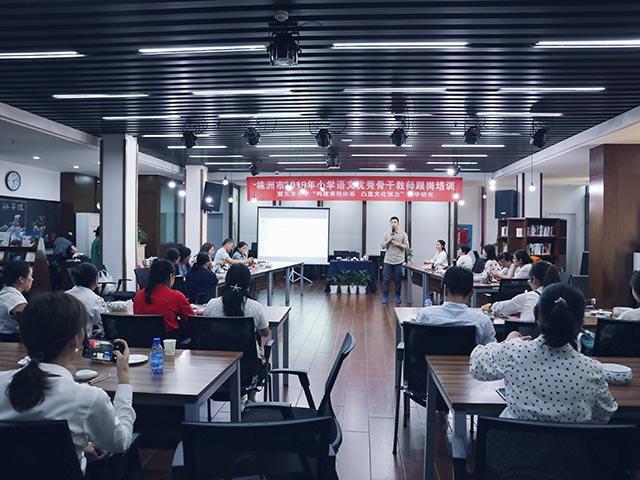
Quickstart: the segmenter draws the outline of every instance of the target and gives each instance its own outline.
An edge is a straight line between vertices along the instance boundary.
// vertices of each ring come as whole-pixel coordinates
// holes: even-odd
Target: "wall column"
[[[138,177],[137,164],[138,147],[136,138],[125,134],[111,134],[102,136],[101,149],[101,164],[100,173],[102,181],[101,221],[101,245],[103,262],[116,281],[121,278],[134,279],[134,269],[136,265],[137,225],[137,193]],[[135,281],[124,282],[123,289],[135,289]]]
[[[633,252],[640,250],[640,194],[637,187],[640,183],[640,145],[611,144],[598,146],[590,150],[589,217],[589,243],[592,248],[589,255],[589,296],[597,298],[598,306],[609,307],[626,305],[629,297],[629,288],[628,284],[632,271]]]
[[[198,252],[201,245],[207,241],[207,214],[203,213],[201,203],[204,190],[204,185],[208,178],[208,169],[200,165],[185,165],[185,189],[186,191],[184,213],[185,226],[184,230],[185,234],[185,246],[189,247],[194,253]]]

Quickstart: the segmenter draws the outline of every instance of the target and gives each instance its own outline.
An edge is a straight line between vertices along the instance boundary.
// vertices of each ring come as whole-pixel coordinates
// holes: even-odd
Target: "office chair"
[[[135,268],[134,273],[136,278],[136,282],[138,286],[138,289],[145,289],[148,284],[150,269],[146,268]]]
[[[518,295],[528,290],[530,290],[530,286],[527,279],[502,279],[499,283],[499,288],[496,297],[495,301],[504,301],[509,300]]]
[[[567,272],[559,272],[560,279],[562,283],[566,285],[570,285],[572,277],[572,274],[571,274]]]
[[[634,321],[598,317],[593,352],[593,356],[612,357],[640,357],[640,322]]]
[[[540,331],[537,322],[525,322],[517,320],[505,320],[504,325],[504,338],[513,331],[518,331],[521,335],[526,336],[532,336],[530,337],[535,338],[540,335]]]
[[[163,341],[166,337],[166,325],[163,315],[110,314],[102,312],[101,316],[106,339],[113,340],[119,338],[126,340],[130,347],[145,348],[150,348],[153,343],[153,338],[159,338]]]

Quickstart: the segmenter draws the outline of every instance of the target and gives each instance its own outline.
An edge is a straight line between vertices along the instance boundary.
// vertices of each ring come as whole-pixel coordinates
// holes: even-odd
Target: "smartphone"
[[[499,387],[495,389],[495,390],[502,399],[506,401],[506,392],[505,387]]]
[[[96,361],[109,362],[115,362],[117,357],[113,354],[114,350],[120,350],[120,344],[114,344],[112,341],[93,338],[87,338],[83,347],[83,357]]]

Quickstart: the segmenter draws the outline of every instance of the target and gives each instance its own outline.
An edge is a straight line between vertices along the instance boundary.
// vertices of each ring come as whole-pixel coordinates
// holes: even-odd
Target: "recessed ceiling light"
[[[307,162],[301,161],[280,161],[276,163],[279,165],[313,165],[311,164],[325,165],[327,161],[311,161]]]
[[[507,132],[489,131],[483,130],[481,134],[483,136],[521,136],[521,134],[517,132]],[[454,136],[458,136],[462,137],[465,133],[462,131],[453,131],[448,133],[450,134],[448,135]]]
[[[449,165],[450,163],[451,162],[439,161],[427,161],[429,162],[425,162],[429,165]],[[470,161],[466,162],[462,161],[464,162],[455,162],[459,165],[476,165],[479,163],[475,161]]]
[[[389,171],[388,167],[363,167],[358,169],[361,171]],[[397,167],[395,171],[405,171],[406,169],[407,168]]]
[[[496,93],[568,93],[579,93],[600,92],[605,90],[605,87],[505,87],[499,89]]]
[[[77,165],[74,165],[73,167],[74,169],[78,169],[81,168]]]
[[[265,113],[243,114],[222,114],[218,115],[218,118],[223,119],[233,119],[256,118],[279,118],[298,117],[303,114],[296,112],[273,112],[271,113]]]
[[[445,93],[447,89],[444,87],[379,87],[361,88],[357,87],[355,88],[345,88],[342,92],[349,93]]]
[[[395,171],[397,167],[395,164],[389,164],[388,169],[390,171]]]
[[[264,88],[262,89],[231,89],[209,90],[192,91],[192,95],[203,96],[215,96],[238,95],[254,95],[267,94],[265,95],[274,94],[291,94],[294,92],[289,88]]]
[[[227,147],[228,146],[218,145],[197,145],[190,148],[193,149],[226,149]],[[182,145],[171,145],[166,148],[170,149],[186,149],[186,146]]]
[[[249,162],[204,162],[205,165],[238,165],[236,166],[245,165],[250,165],[253,163]]]
[[[236,45],[234,46],[218,46],[196,47],[183,47],[161,48],[153,48],[139,49],[138,52],[144,55],[186,54],[200,54],[215,53],[238,52],[244,52],[261,51],[266,49],[266,45]]]
[[[586,40],[564,41],[543,41],[537,42],[534,46],[534,48],[640,48],[640,39],[630,39],[628,40]]]
[[[452,157],[461,158],[485,158],[489,155],[485,154],[432,154],[431,157],[436,158],[448,158]]]
[[[190,158],[223,158],[227,159],[234,158],[243,158],[243,155],[189,155]]]
[[[332,46],[333,49],[351,49],[366,50],[389,49],[428,49],[451,48],[462,48],[466,46],[468,42],[353,42],[349,43],[334,43]]]
[[[53,98],[60,99],[107,99],[130,98],[137,98],[148,97],[148,94],[136,93],[132,94],[56,94],[52,95]]]
[[[324,154],[269,154],[269,157],[274,158],[293,158],[300,157],[304,158],[311,157],[324,157]]]
[[[397,148],[397,146],[392,144],[350,144],[349,147],[362,148]],[[401,146],[403,147],[401,148],[411,148],[414,146],[410,144],[405,144]]]
[[[141,137],[146,138],[183,138],[183,134],[143,134],[145,135],[141,135]],[[204,133],[205,134],[197,134],[198,138],[210,137],[213,135]]]
[[[541,112],[517,112],[495,111],[482,111],[477,113],[478,116],[499,117],[505,117],[509,116],[516,117],[560,117],[564,114],[560,113],[553,113],[549,112],[545,113]]]
[[[79,53],[75,51],[53,51],[49,52],[6,52],[0,53],[0,60],[23,59],[37,59],[60,58],[65,58],[84,57],[84,55]]]
[[[441,147],[446,148],[503,148],[506,146],[502,144],[495,144],[491,145],[487,144],[442,144]]]
[[[178,120],[182,118],[180,115],[149,115],[135,116],[108,116],[102,117],[103,120],[112,121],[142,120]]]
[[[283,149],[294,148],[318,148],[317,144],[282,144],[277,144],[269,145],[261,144],[256,146],[258,147],[256,148],[263,148],[272,149],[279,148]]]
[[[38,156],[33,156],[33,159],[36,160],[40,160],[40,157]]]
[[[392,158],[396,158],[407,157],[407,154],[352,154],[349,156],[354,157],[373,157]]]

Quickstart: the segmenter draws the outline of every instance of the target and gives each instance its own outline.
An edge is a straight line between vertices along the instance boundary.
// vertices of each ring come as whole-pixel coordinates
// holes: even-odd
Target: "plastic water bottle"
[[[427,295],[425,298],[424,303],[424,307],[431,307],[433,304],[430,295]]]
[[[151,373],[154,375],[163,373],[164,357],[164,351],[159,338],[154,338],[150,353],[150,359]]]

